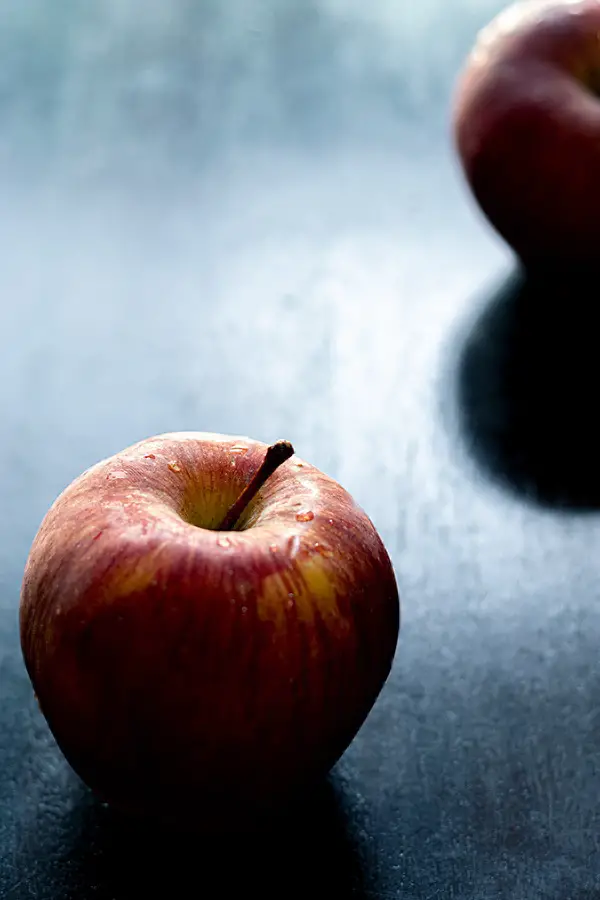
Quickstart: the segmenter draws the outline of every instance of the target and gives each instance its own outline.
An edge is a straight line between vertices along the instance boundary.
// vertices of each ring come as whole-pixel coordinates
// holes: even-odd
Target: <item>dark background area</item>
[[[5,0],[0,9],[0,411],[0,896],[5,900],[132,900],[156,887],[165,895],[403,898],[543,898],[574,900],[599,896],[600,772],[597,552],[600,537],[595,336],[589,310],[592,294],[577,278],[525,277],[475,209],[460,176],[449,137],[449,107],[454,77],[478,30],[503,4],[499,1],[290,0],[286,2],[186,0]],[[329,779],[275,834],[240,837],[217,845],[126,825],[93,799],[66,765],[35,705],[18,646],[17,601],[26,554],[42,517],[59,491],[85,467],[145,436],[171,430],[204,430],[292,440],[299,454],[341,481],[373,518],[393,558],[403,601],[403,626],[393,673],[368,721]]]

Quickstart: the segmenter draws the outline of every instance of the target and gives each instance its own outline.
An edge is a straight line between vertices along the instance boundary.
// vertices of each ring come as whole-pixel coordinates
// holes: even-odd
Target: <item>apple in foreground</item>
[[[58,497],[42,522],[27,559],[21,594],[20,622],[23,656],[42,711],[64,755],[81,778],[105,801],[124,811],[209,830],[226,828],[276,813],[309,782],[327,772],[348,746],[370,711],[391,669],[399,631],[399,601],[393,567],[374,525],[337,482],[297,457],[287,441],[268,446],[256,440],[205,433],[175,433],[149,438],[89,468]]]
[[[464,173],[480,206],[501,236],[509,243],[525,265],[566,267],[596,262],[600,240],[600,0],[524,0],[505,9],[481,33],[457,83],[453,113],[453,130]]]

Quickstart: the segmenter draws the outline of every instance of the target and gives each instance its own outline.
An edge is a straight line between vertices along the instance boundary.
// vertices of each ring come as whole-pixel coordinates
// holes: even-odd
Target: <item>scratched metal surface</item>
[[[589,423],[596,407],[593,339],[577,284],[530,285],[513,274],[511,256],[479,217],[462,184],[448,139],[448,106],[453,78],[478,29],[503,4],[498,0],[421,0],[416,5],[389,0],[219,3],[215,0],[4,0],[0,8],[0,510],[0,896],[6,900],[129,900],[157,887],[167,896],[197,894],[390,898],[588,898],[598,889],[600,766],[597,553],[600,532],[596,437]],[[393,674],[367,723],[332,775],[284,834],[214,847],[125,828],[93,800],[64,762],[35,706],[18,647],[17,604],[23,564],[38,523],[56,494],[86,466],[142,437],[177,429],[213,430],[292,440],[299,453],[341,481],[371,515],[391,552],[402,591],[404,622]]]

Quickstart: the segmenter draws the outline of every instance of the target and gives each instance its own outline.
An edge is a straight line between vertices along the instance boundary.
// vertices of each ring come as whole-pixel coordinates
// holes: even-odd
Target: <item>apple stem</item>
[[[294,454],[294,449],[290,441],[280,440],[268,447],[264,460],[252,479],[244,489],[238,498],[228,511],[217,530],[221,531],[232,530],[244,510],[270,476],[274,473],[277,468]]]

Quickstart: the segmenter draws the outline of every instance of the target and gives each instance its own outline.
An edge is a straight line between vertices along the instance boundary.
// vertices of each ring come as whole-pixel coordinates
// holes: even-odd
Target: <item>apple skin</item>
[[[276,813],[309,782],[327,772],[348,746],[372,707],[391,669],[399,631],[399,599],[392,564],[372,522],[338,483],[294,455],[270,476],[232,531],[214,531],[263,460],[268,445],[251,439],[204,433],[172,433],[142,441],[85,471],[58,497],[42,522],[27,559],[21,594],[20,621],[23,657],[42,711],[62,751],[74,770],[103,800],[124,811],[217,832]]]
[[[455,142],[466,178],[481,209],[526,266],[566,268],[596,263],[600,244],[600,130],[600,0],[531,0],[513,4],[497,16],[480,34],[456,86],[452,119]]]

